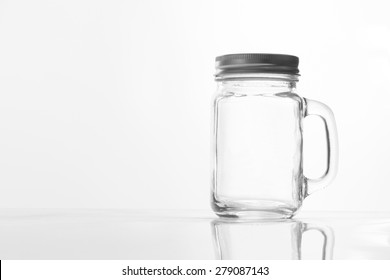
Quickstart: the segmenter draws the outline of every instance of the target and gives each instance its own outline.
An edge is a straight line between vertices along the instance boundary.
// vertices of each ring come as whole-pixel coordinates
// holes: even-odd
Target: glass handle
[[[320,189],[322,189],[330,184],[336,176],[338,167],[338,138],[336,124],[333,112],[328,106],[320,102],[304,98],[306,104],[306,108],[305,112],[304,117],[311,115],[315,115],[320,117],[324,121],[326,133],[327,149],[327,167],[324,174],[319,178],[315,179],[305,178],[306,188],[305,197]]]
[[[304,228],[303,229],[302,234],[310,230],[315,230],[321,233],[323,236],[322,258],[322,260],[330,260],[333,258],[334,238],[333,230],[332,229],[328,227],[315,225],[305,224]]]

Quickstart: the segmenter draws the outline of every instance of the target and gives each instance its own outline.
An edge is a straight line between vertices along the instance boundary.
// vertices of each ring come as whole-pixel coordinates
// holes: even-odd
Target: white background
[[[330,187],[309,197],[304,204],[303,210],[390,210],[389,196],[390,146],[390,100],[389,96],[390,62],[390,22],[388,1],[182,1],[112,1],[83,0],[53,1],[1,0],[0,7],[0,208],[45,207],[75,208],[114,208],[209,209],[210,167],[210,105],[215,86],[213,78],[215,56],[229,53],[254,52],[285,53],[300,56],[301,80],[298,85],[300,95],[326,103],[333,109],[338,123],[340,146],[340,165],[338,177]],[[315,137],[322,130],[316,121],[317,126],[307,125],[308,145],[306,149],[308,174],[320,174],[324,155],[316,145]]]

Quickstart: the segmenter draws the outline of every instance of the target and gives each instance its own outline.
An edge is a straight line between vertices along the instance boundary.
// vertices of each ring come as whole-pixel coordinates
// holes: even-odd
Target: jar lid
[[[297,75],[299,72],[298,66],[299,62],[299,58],[295,56],[290,55],[278,54],[256,53],[244,53],[242,54],[230,54],[216,57],[216,77],[227,74],[235,74],[258,73],[267,73],[288,74],[292,74]]]

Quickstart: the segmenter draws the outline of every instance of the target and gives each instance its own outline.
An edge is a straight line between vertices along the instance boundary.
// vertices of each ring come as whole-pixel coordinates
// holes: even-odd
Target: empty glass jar
[[[300,97],[295,91],[298,76],[298,57],[288,55],[268,54],[234,54],[216,57],[216,79],[218,86],[213,102],[214,115],[213,144],[212,207],[218,215],[228,217],[284,218],[291,218],[301,206],[305,197],[329,184],[335,176],[337,168],[337,132],[333,114],[329,107],[319,102]],[[317,179],[306,178],[303,174],[302,136],[303,128],[303,119],[309,115],[319,115],[325,123],[328,150],[327,167],[322,177]]]

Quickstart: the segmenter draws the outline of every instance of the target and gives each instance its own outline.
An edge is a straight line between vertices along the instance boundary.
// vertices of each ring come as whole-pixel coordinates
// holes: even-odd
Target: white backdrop
[[[254,52],[286,53],[299,56],[302,77],[297,89],[300,95],[326,103],[333,109],[338,123],[340,146],[340,167],[338,177],[330,187],[309,197],[304,204],[303,210],[390,210],[390,185],[388,180],[390,168],[390,92],[388,83],[390,79],[390,20],[387,1],[170,1],[111,1],[83,0],[53,1],[1,0],[0,8],[0,207],[122,208],[209,209],[210,100],[215,88],[213,77],[215,56],[229,53]],[[306,174],[319,174],[324,161],[321,126],[313,120],[307,124]]]

